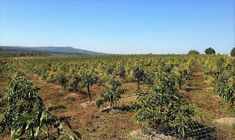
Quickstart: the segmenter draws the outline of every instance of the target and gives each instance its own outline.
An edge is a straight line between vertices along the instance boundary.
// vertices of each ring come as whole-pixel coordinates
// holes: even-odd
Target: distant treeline
[[[47,56],[50,54],[39,52],[15,52],[1,51],[0,49],[0,57],[19,57],[34,56]]]
[[[0,57],[18,57],[33,56],[47,56],[50,54],[43,52],[34,52],[26,51],[22,51],[16,48],[8,48],[6,49],[2,47],[0,47]]]

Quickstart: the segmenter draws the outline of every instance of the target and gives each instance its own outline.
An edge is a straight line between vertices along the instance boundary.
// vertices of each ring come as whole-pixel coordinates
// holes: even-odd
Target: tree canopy
[[[200,54],[197,50],[191,50],[187,53],[189,54],[193,54],[197,55]]]
[[[206,49],[205,52],[206,55],[215,54],[216,54],[215,50],[212,48],[210,47]]]

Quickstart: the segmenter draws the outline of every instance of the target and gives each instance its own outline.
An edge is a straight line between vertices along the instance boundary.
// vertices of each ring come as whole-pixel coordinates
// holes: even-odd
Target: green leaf
[[[58,110],[65,109],[66,109],[66,107],[62,105],[58,105],[60,106],[52,106],[47,109],[50,111]]]
[[[81,134],[77,131],[71,131],[79,138],[81,138]]]

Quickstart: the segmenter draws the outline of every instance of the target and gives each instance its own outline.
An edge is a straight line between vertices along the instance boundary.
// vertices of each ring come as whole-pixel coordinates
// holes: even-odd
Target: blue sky
[[[71,46],[82,49],[108,53],[186,53],[191,49],[195,49],[203,52],[206,47],[214,47],[218,53],[228,53],[235,45],[235,4],[234,0],[0,0],[0,45],[42,46]]]

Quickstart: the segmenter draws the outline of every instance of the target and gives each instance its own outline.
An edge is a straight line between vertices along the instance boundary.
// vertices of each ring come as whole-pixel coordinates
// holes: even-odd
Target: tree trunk
[[[113,106],[111,100],[110,103],[110,109],[113,109]]]
[[[90,90],[90,86],[87,86],[87,89],[90,102],[92,100],[91,97]]]
[[[180,81],[179,85],[179,89],[180,91],[182,87],[182,83]]]
[[[140,90],[140,82],[138,80],[137,84],[138,86],[138,90]]]

